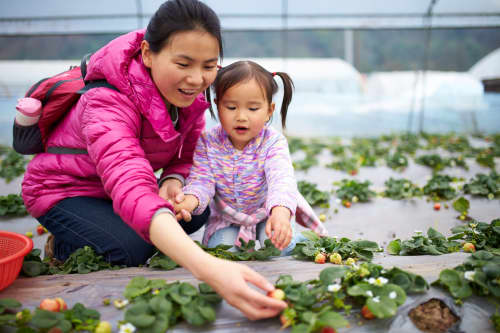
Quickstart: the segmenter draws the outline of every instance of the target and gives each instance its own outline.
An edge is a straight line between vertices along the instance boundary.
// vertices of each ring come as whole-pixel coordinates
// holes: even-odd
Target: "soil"
[[[422,331],[426,332],[437,333],[445,332],[457,322],[460,318],[454,314],[448,306],[439,299],[433,299],[421,304],[414,308],[409,312],[409,316],[415,326]]]

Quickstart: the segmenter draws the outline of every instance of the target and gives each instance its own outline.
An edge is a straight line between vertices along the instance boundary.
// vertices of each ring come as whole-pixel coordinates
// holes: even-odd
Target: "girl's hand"
[[[183,185],[180,180],[179,180],[175,178],[167,178],[162,184],[159,190],[159,196],[173,204],[176,202],[176,198],[181,192],[182,194],[182,187]]]
[[[181,191],[181,193],[177,195],[175,203],[173,204],[176,215],[176,218],[179,222],[182,218],[186,223],[192,220],[191,214],[195,210],[199,203],[197,197],[190,195],[184,195]]]
[[[265,232],[276,248],[282,250],[286,248],[289,244],[292,238],[292,231],[290,223],[291,213],[289,209],[285,207],[277,206],[271,209],[271,215],[268,219],[266,223]]]
[[[203,274],[198,277],[208,284],[222,297],[231,305],[240,310],[248,319],[253,320],[275,317],[287,306],[286,302],[274,299],[250,287],[248,282],[261,289],[266,293],[275,289],[273,285],[269,282],[261,275],[245,265],[212,257],[212,259],[203,266]]]

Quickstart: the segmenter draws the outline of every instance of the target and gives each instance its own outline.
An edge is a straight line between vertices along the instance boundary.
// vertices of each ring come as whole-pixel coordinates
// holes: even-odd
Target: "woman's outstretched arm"
[[[168,213],[162,213],[154,217],[150,226],[150,239],[157,248],[177,263],[190,271],[198,279],[207,283],[231,305],[239,309],[247,318],[254,320],[273,317],[277,315],[287,306],[285,302],[274,299],[251,288],[248,282],[267,292],[274,289],[273,285],[261,275],[245,265],[217,258],[203,251],[184,231],[173,216]]]

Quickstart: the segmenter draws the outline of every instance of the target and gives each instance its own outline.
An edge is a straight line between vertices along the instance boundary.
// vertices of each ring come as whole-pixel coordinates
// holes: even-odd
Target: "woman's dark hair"
[[[288,108],[291,101],[294,87],[293,82],[289,75],[283,72],[275,72],[271,73],[256,63],[251,61],[239,61],[220,69],[217,74],[215,81],[212,85],[217,99],[220,100],[228,89],[239,83],[255,79],[265,93],[265,97],[268,103],[271,104],[273,95],[278,91],[278,85],[274,79],[275,74],[282,79],[284,90],[283,99],[280,112],[283,130],[286,128],[286,117]],[[215,116],[211,110],[212,117],[216,117]]]
[[[222,60],[223,54],[223,50],[220,21],[217,15],[212,9],[202,2],[198,0],[168,0],[161,5],[152,17],[147,27],[144,39],[148,42],[150,50],[155,53],[159,53],[168,42],[170,37],[176,32],[198,30],[206,31],[217,39],[219,46],[219,56]],[[211,101],[209,87],[205,92],[206,100]],[[210,107],[211,114],[213,112],[211,105]]]

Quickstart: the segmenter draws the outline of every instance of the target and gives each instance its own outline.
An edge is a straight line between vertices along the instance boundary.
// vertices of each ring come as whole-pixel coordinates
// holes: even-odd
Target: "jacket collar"
[[[262,144],[267,131],[267,124],[254,139],[252,139],[244,148],[242,152],[244,154],[254,154],[261,145]],[[219,123],[217,130],[217,136],[221,145],[225,151],[232,154],[236,152],[237,150],[233,145],[227,133]]]

